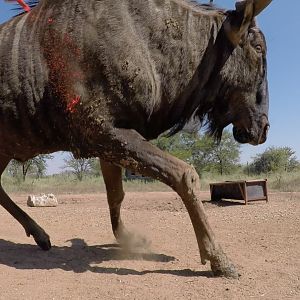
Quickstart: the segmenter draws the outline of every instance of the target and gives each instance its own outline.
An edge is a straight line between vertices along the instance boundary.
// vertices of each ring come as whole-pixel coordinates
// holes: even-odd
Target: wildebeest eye
[[[261,45],[257,45],[256,44],[255,49],[258,53],[262,53],[262,46]]]

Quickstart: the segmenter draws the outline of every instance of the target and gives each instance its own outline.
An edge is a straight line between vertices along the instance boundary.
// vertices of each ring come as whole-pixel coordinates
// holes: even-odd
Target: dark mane
[[[19,6],[11,9],[17,13],[17,14],[12,17],[14,18],[18,16],[22,15],[26,13],[26,11],[24,11],[22,7],[18,5]],[[26,1],[27,5],[32,9],[33,8],[39,4],[40,0],[28,0],[30,1]]]
[[[189,105],[185,107],[180,120],[171,128],[167,134],[167,136],[171,136],[183,129],[187,127],[187,131],[197,131],[202,128],[217,141],[220,141],[223,129],[219,126],[214,118],[213,110],[216,103],[216,91],[220,91],[219,73],[227,59],[231,54],[233,50],[231,43],[229,43],[221,27],[214,42],[213,35],[211,31],[211,38],[207,46],[206,50],[194,76],[196,78],[205,78],[208,73],[209,75],[206,81],[202,87],[201,93],[193,92],[188,96],[192,101],[188,101]],[[181,1],[187,3],[203,13],[203,10],[221,13],[227,16],[229,11],[218,8],[211,4],[201,4],[196,1],[190,0]],[[219,49],[223,49],[224,56],[218,58]],[[214,57],[213,61],[210,59]],[[210,68],[214,65],[213,69]],[[190,84],[192,85],[193,79]]]

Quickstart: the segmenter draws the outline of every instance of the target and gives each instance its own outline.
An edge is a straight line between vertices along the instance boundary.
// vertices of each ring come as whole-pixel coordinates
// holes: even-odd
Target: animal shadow
[[[244,205],[244,201],[240,201],[239,199],[238,201],[234,200],[222,199],[220,200],[215,201],[209,200],[204,200],[202,201],[204,205],[211,205],[221,207],[239,206]]]
[[[140,260],[166,263],[176,261],[175,257],[163,254],[151,253],[144,253],[124,251],[118,244],[92,245],[87,245],[85,241],[81,239],[73,239],[69,241],[72,245],[68,246],[53,246],[50,251],[42,251],[35,245],[14,243],[6,240],[0,239],[0,264],[6,265],[17,269],[28,270],[44,270],[61,269],[65,271],[71,271],[77,273],[83,273],[87,271],[98,273],[124,275],[143,275],[151,273],[168,274],[179,276],[188,277],[198,276],[213,277],[212,271],[194,271],[189,269],[175,270],[165,269],[137,271],[132,269],[122,268],[102,267],[98,265],[103,262],[116,260]]]

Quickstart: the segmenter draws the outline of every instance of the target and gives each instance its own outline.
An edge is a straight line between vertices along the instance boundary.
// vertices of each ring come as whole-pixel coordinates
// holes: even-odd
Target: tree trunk
[[[26,169],[25,164],[23,164],[22,167],[22,178],[23,182],[25,182],[27,170]]]

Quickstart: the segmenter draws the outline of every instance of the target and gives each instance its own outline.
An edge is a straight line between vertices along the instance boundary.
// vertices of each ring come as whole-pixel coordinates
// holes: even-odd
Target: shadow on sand
[[[215,201],[209,200],[202,200],[203,204],[206,205],[211,205],[220,207],[224,207],[237,206],[245,205],[243,201],[236,200],[232,200],[223,199]]]
[[[18,269],[37,270],[35,269],[44,270],[61,269],[65,271],[71,271],[77,273],[82,273],[88,271],[96,273],[124,275],[143,275],[151,273],[166,274],[188,277],[198,276],[213,277],[212,271],[194,271],[190,269],[175,270],[165,269],[137,271],[132,269],[122,268],[117,268],[94,266],[106,261],[137,260],[141,260],[159,262],[171,262],[176,260],[175,257],[162,254],[150,253],[136,253],[125,251],[116,244],[98,245],[87,245],[83,239],[73,239],[69,241],[71,245],[62,247],[54,246],[47,252],[40,250],[36,245],[23,244],[19,244],[0,239],[0,264],[6,265]]]

